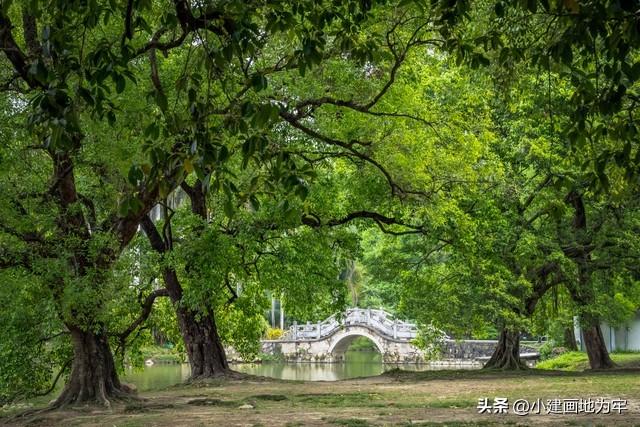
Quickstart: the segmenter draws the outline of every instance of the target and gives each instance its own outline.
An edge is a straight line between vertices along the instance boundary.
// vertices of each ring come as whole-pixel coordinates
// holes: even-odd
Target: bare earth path
[[[620,370],[613,372],[571,373],[543,372],[510,373],[471,371],[462,372],[450,371],[415,373],[395,372],[372,378],[329,382],[301,382],[270,380],[254,377],[171,388],[142,394],[139,402],[115,403],[110,410],[93,407],[86,407],[26,416],[6,415],[0,419],[0,424],[26,426],[219,426],[377,426],[444,425],[461,426],[484,425],[640,425],[640,370]],[[514,415],[510,404],[508,414],[477,414],[478,398],[507,397],[511,403],[520,398],[530,401],[554,399],[627,399],[627,409],[623,414],[598,415],[592,414],[570,415]]]

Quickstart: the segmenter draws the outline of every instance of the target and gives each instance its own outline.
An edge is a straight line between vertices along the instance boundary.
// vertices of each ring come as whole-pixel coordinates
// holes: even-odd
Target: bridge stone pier
[[[410,342],[417,336],[417,328],[415,324],[404,322],[396,319],[390,314],[382,310],[353,308],[348,310],[342,317],[332,316],[324,321],[313,324],[309,323],[302,325],[294,324],[285,334],[281,340],[267,341],[262,341],[262,349],[263,353],[282,356],[286,361],[297,362],[339,362],[344,360],[345,354],[351,343],[358,337],[365,337],[372,341],[380,353],[385,363],[416,363],[425,362],[423,352]]]

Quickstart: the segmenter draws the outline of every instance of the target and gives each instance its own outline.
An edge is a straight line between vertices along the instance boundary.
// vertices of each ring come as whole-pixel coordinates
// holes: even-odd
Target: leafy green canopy
[[[230,218],[248,202],[256,209],[261,203],[252,185],[269,191],[284,188],[288,196],[306,197],[314,163],[326,156],[344,158],[377,171],[394,194],[411,194],[405,182],[397,182],[368,151],[367,141],[358,141],[355,135],[330,135],[330,124],[314,122],[313,115],[336,107],[380,118],[394,116],[373,109],[392,85],[398,69],[412,48],[441,43],[427,38],[428,23],[439,25],[437,9],[432,16],[408,3],[386,8],[383,2],[332,1],[260,2],[229,1],[192,4],[184,0],[166,1],[91,2],[54,0],[46,2],[18,1],[1,3],[0,10],[2,114],[17,127],[3,127],[2,172],[2,233],[0,260],[3,270],[27,272],[50,298],[60,323],[54,325],[106,336],[120,335],[109,330],[123,327],[123,319],[131,319],[144,295],[112,268],[134,237],[141,218],[193,173],[210,192],[223,194],[222,211]],[[382,76],[362,98],[354,98],[355,80],[351,80],[349,90],[308,89],[299,77],[318,79],[321,74],[310,74],[322,63],[332,64],[327,73],[335,75],[348,62],[353,76],[361,78],[368,62]],[[288,221],[293,219],[297,202],[288,199],[278,207]],[[248,188],[235,178],[251,165],[259,173],[248,177]],[[185,303],[199,305],[203,294],[195,288]],[[309,210],[304,222],[317,227],[319,219]],[[373,215],[380,224],[394,223],[393,218]],[[295,251],[282,243],[280,250],[293,258]],[[210,240],[231,248],[223,239]],[[125,269],[135,269],[135,263],[125,264]],[[317,132],[321,124],[327,133]],[[295,92],[292,83],[301,85]]]
[[[485,337],[496,326],[530,330],[540,327],[540,313],[556,316],[553,310],[553,296],[572,292],[589,296],[569,305],[573,315],[604,320],[619,324],[637,309],[638,272],[631,259],[637,259],[637,239],[631,236],[637,214],[637,192],[625,177],[624,165],[609,164],[607,168],[610,179],[607,193],[593,188],[592,171],[581,166],[601,153],[602,146],[591,145],[578,153],[562,142],[554,127],[564,127],[572,120],[571,105],[565,101],[573,89],[555,73],[550,76],[560,90],[549,96],[546,79],[522,67],[515,68],[507,81],[503,80],[498,66],[490,70],[495,73],[493,81],[479,79],[483,71],[474,71],[476,79],[481,81],[485,98],[478,104],[485,108],[485,115],[474,114],[475,135],[486,135],[480,156],[476,160],[467,152],[454,151],[432,162],[443,166],[449,174],[457,172],[432,195],[434,203],[420,208],[429,215],[425,225],[426,236],[406,236],[399,239],[382,238],[371,232],[366,232],[363,244],[363,261],[368,292],[381,298],[382,302],[425,324],[433,323],[457,336]],[[588,228],[583,231],[575,230],[576,213],[569,200],[574,191],[581,194],[587,210]],[[472,103],[474,89],[463,86],[452,98]],[[588,264],[586,282],[578,284],[579,271],[583,258]],[[428,77],[420,86],[432,86],[437,77]],[[418,177],[422,170],[409,168]],[[412,215],[422,211],[413,206]],[[429,147],[422,138],[420,147]],[[469,70],[456,70],[464,76]],[[536,313],[536,326],[530,322]],[[603,144],[616,143],[608,139]],[[543,307],[536,311],[539,301]],[[431,174],[432,163],[427,164]]]
[[[445,31],[450,49],[455,52],[460,60],[477,66],[493,64],[503,76],[513,76],[517,64],[523,63],[536,69],[546,82],[543,89],[548,95],[548,107],[557,95],[563,93],[565,109],[569,119],[554,123],[555,108],[550,109],[553,131],[569,144],[584,170],[590,172],[588,177],[593,184],[607,189],[613,179],[610,168],[616,165],[624,168],[627,179],[637,183],[640,156],[637,145],[638,95],[640,32],[637,23],[637,4],[632,1],[611,1],[539,0],[507,2],[501,0],[486,2],[456,2],[458,12]],[[597,148],[587,160],[579,153],[592,149]]]

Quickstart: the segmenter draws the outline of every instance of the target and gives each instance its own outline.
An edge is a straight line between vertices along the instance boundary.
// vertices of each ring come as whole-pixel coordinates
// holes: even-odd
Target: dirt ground
[[[254,377],[172,387],[164,390],[144,393],[138,399],[127,402],[114,402],[110,409],[89,406],[55,411],[4,414],[0,420],[0,424],[22,426],[171,426],[404,426],[545,425],[640,425],[640,370],[624,370],[613,372],[573,373],[536,372],[514,373],[457,372],[421,373],[396,372],[376,377],[334,382],[305,382],[272,380]],[[588,399],[627,400],[627,409],[621,414],[597,415],[593,414],[567,415],[541,413],[519,416],[513,413],[512,403],[521,398],[533,403],[539,398],[543,403],[555,399]],[[510,403],[507,414],[478,414],[478,399],[488,398],[490,404],[497,397],[505,397]]]

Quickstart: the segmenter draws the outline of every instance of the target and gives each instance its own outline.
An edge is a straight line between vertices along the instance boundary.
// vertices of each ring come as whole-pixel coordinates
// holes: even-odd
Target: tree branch
[[[55,389],[58,382],[62,375],[70,365],[73,359],[68,359],[61,367],[58,373],[54,379],[50,387],[46,390],[42,392],[35,394],[34,397],[46,396],[50,393]]]
[[[13,36],[12,31],[13,26],[8,16],[5,15],[3,9],[0,7],[0,48],[12,64],[15,70],[28,85],[31,89],[40,88],[45,88],[45,86],[31,75],[28,71],[28,67],[25,55],[17,44]]]
[[[384,176],[390,187],[392,195],[396,195],[400,192],[403,193],[402,189],[395,183],[387,170],[379,163],[375,160],[353,148],[353,142],[349,143],[334,139],[320,133],[300,123],[298,119],[293,115],[285,111],[281,110],[279,115],[293,127],[314,138],[327,144],[344,148],[352,155],[376,167]]]
[[[228,274],[227,274],[224,281],[227,288],[231,294],[231,295],[226,304],[226,305],[230,305],[231,304],[236,300],[237,300],[238,296],[236,292],[232,287],[229,280]]]
[[[532,192],[522,205],[518,209],[519,213],[521,214],[525,212],[534,200],[540,191],[549,185],[554,175],[549,174]],[[531,222],[533,221],[528,221]]]
[[[342,218],[329,220],[323,223],[319,217],[314,213],[307,214],[301,218],[301,222],[305,225],[315,228],[325,226],[331,227],[343,225],[357,219],[369,219],[374,221],[381,231],[387,234],[396,235],[421,234],[424,233],[424,228],[421,226],[412,225],[392,217],[388,217],[377,212],[367,211],[363,211],[352,212]],[[410,230],[398,231],[390,230],[384,225],[400,225]]]
[[[124,348],[124,344],[129,335],[137,329],[142,323],[146,321],[151,313],[153,305],[156,299],[160,297],[169,297],[169,291],[165,288],[161,288],[155,290],[148,295],[142,305],[142,311],[139,317],[124,331],[118,335],[120,342],[121,348]]]
[[[133,10],[133,0],[128,0],[127,3],[125,14],[125,28],[124,37],[130,40],[133,38],[132,20]]]
[[[35,16],[28,12],[26,8],[23,8],[22,12],[23,30],[24,38],[30,55],[34,56],[40,53],[41,48],[40,44],[38,40],[37,29],[37,25],[36,21]]]
[[[159,77],[157,63],[156,52],[156,48],[154,47],[149,50],[149,62],[151,70],[151,79],[154,86],[158,93],[164,96],[164,92],[161,81]],[[157,42],[156,37],[160,37],[158,33],[152,38],[152,42]]]
[[[150,243],[152,247],[156,252],[161,253],[166,253],[167,249],[166,245],[158,231],[155,225],[149,216],[145,215],[140,222],[141,227],[147,236]]]

